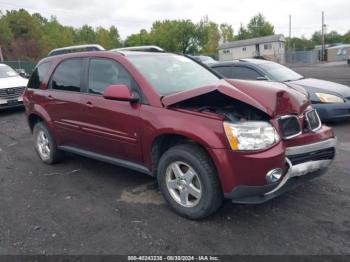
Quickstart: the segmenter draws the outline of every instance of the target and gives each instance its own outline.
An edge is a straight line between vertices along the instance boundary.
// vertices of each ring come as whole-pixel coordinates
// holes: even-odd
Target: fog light
[[[266,179],[268,183],[273,183],[278,181],[282,176],[282,170],[281,168],[277,168],[275,169],[274,169],[270,171],[266,174]]]

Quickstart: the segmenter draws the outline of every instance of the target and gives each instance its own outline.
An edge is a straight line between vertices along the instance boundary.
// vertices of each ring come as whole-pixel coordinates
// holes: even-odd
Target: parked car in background
[[[322,121],[329,121],[340,120],[350,118],[350,87],[332,82],[318,79],[306,78],[292,70],[284,66],[274,62],[258,59],[243,59],[227,62],[220,62],[209,66],[227,78],[234,79],[256,80],[279,81],[291,86],[296,85],[303,87],[308,92],[312,105],[316,109]]]
[[[27,85],[28,80],[22,77],[13,69],[9,66],[5,64],[0,64],[0,110],[5,108],[9,108],[23,106],[22,97]]]
[[[204,64],[209,65],[217,63],[218,61],[209,56],[206,56],[200,55],[198,56],[190,56],[194,59]]]
[[[36,150],[43,163],[52,164],[59,161],[65,151],[126,167],[156,177],[163,196],[171,208],[181,215],[193,219],[206,217],[217,210],[225,197],[236,203],[263,203],[325,172],[335,156],[336,138],[331,128],[322,125],[315,111],[304,93],[291,89],[280,83],[225,80],[213,71],[185,56],[159,51],[152,52],[144,47],[145,51],[131,51],[126,49],[111,51],[96,51],[49,56],[38,63],[30,79],[24,98],[29,125],[33,135]],[[260,95],[261,88],[265,90],[264,96]]]

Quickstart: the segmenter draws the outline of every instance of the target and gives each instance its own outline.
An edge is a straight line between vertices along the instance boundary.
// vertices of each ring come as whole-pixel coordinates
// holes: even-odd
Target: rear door
[[[93,152],[137,163],[142,163],[140,132],[140,111],[141,103],[131,103],[127,101],[116,101],[104,99],[102,94],[109,85],[116,84],[125,84],[134,92],[139,92],[139,88],[133,78],[121,64],[113,59],[103,58],[90,58],[89,65],[87,71],[86,92],[82,98],[85,108],[82,128],[86,137],[89,141],[88,145]]]
[[[81,104],[81,91],[83,72],[84,58],[73,58],[62,61],[56,68],[49,82],[49,89],[45,92],[46,100],[46,109],[50,117],[51,117],[56,130],[60,138],[61,144],[79,147],[83,147],[84,143],[81,135],[82,131],[81,126],[81,118],[86,108]]]

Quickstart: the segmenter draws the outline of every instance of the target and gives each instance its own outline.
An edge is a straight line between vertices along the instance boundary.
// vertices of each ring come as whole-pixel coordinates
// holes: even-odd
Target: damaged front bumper
[[[282,194],[302,184],[306,181],[324,174],[327,169],[332,162],[335,156],[335,149],[337,141],[335,137],[321,142],[300,146],[290,147],[286,149],[286,162],[288,166],[287,172],[281,180],[275,183],[262,186],[246,186],[244,185],[235,187],[231,193],[225,194],[226,197],[230,199],[235,203],[250,204],[256,204],[265,202]]]

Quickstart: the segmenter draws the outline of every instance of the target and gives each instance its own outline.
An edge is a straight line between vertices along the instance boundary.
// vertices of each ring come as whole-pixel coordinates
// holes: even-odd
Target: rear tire
[[[221,206],[223,199],[223,195],[220,182],[218,178],[216,170],[211,159],[208,155],[200,146],[192,144],[185,144],[175,146],[171,148],[163,154],[159,162],[157,178],[159,186],[163,196],[173,210],[180,215],[192,219],[202,219],[212,214]]]
[[[58,162],[62,159],[63,155],[63,152],[57,148],[57,145],[52,135],[48,128],[44,122],[39,122],[35,124],[33,131],[35,147],[36,151],[43,162],[47,164],[54,164]]]

